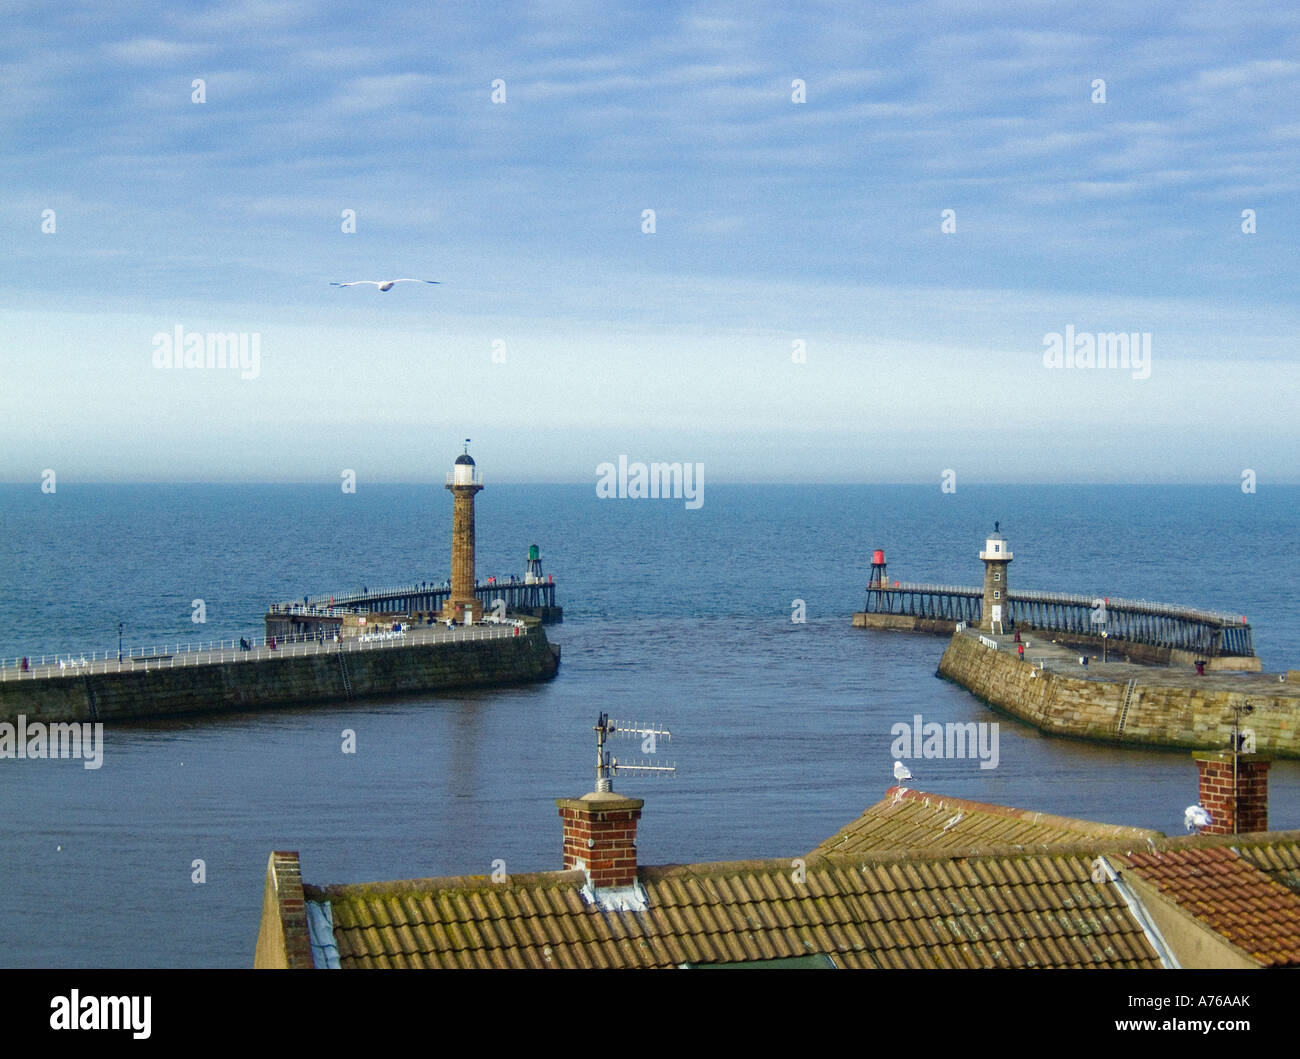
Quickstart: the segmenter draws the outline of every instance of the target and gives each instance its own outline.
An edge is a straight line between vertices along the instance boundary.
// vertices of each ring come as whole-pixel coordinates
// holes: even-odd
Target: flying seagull
[[[1210,825],[1213,821],[1210,813],[1198,804],[1187,807],[1185,814],[1185,824],[1187,831],[1199,833],[1201,829]]]
[[[893,772],[895,778],[899,783],[913,778],[910,770],[899,761],[895,761]]]
[[[440,285],[440,281],[432,281],[417,279],[401,278],[384,281],[356,281],[345,283],[331,282],[331,286],[342,287],[348,287],[358,285],[374,285],[382,292],[388,292],[396,283],[409,282],[422,283],[434,285]]]

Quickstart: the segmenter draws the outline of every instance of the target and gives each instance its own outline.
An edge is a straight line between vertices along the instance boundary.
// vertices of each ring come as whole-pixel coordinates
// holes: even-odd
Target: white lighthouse
[[[1014,559],[1008,543],[998,530],[999,523],[995,521],[995,531],[986,540],[985,547],[979,557],[985,564],[984,586],[980,628],[988,632],[1004,632],[1004,622],[1010,619],[1007,597],[1008,587],[1008,565]]]

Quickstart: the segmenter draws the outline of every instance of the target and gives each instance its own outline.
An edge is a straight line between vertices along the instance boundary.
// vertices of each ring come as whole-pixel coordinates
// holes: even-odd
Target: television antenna
[[[611,735],[643,737],[643,749],[652,754],[658,739],[671,740],[670,730],[651,725],[645,726],[610,719],[607,714],[601,712],[593,729],[597,735],[596,792],[612,792],[612,777],[621,772],[644,775],[675,773],[675,766],[656,765],[649,762],[621,762],[605,749],[606,738]]]

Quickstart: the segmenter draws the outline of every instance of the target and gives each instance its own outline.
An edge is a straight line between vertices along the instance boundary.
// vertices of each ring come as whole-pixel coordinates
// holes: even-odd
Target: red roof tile
[[[1152,884],[1164,895],[1266,966],[1300,966],[1300,896],[1272,879],[1227,845],[1208,848],[1187,848],[1131,853],[1125,858],[1132,871]]]

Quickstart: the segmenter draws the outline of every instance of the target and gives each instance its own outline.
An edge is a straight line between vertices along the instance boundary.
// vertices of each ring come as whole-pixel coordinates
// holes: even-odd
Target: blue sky
[[[492,481],[594,481],[596,464],[618,458],[704,462],[709,481],[934,481],[950,468],[960,481],[1236,481],[1250,467],[1262,483],[1298,480],[1296,356],[1300,148],[1300,12],[1258,3],[705,4],[323,5],[262,0],[123,11],[107,5],[19,3],[0,29],[0,480],[104,480],[336,481],[346,467],[362,481],[439,481],[465,436]],[[159,370],[153,337],[182,330],[258,335],[257,377],[213,369]],[[1045,335],[1073,331],[1151,334],[1150,373],[1045,366]],[[330,280],[436,278],[443,286],[332,289]]]

